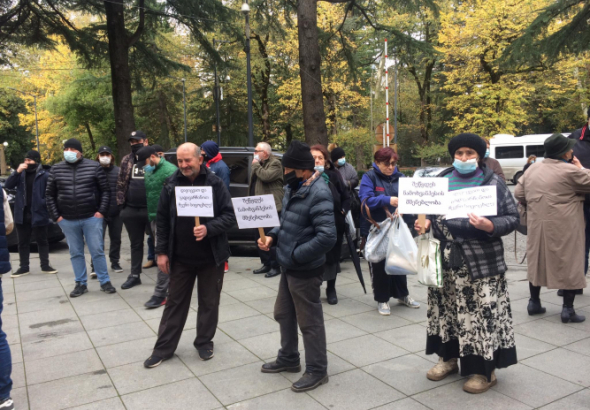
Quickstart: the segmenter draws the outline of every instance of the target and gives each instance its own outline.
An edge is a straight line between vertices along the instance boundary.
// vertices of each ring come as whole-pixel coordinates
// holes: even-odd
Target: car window
[[[524,146],[504,146],[502,147],[498,146],[495,150],[495,159],[505,159],[524,158]]]
[[[242,154],[223,154],[223,160],[228,166],[230,170],[230,183],[243,184],[248,184],[249,180],[249,165],[251,161],[251,156]]]
[[[526,147],[526,156],[528,157],[532,155],[534,155],[538,157],[544,157],[545,151],[544,145],[530,145]]]

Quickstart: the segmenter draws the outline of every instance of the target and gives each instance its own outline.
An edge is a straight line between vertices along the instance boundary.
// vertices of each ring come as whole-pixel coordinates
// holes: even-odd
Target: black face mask
[[[287,185],[291,187],[291,189],[295,189],[299,188],[299,185],[301,181],[302,183],[303,178],[298,178],[295,171],[290,172],[284,175],[284,180]]]
[[[143,143],[139,143],[131,145],[131,149],[134,155],[136,155],[138,151],[139,150],[144,146]]]
[[[36,170],[38,166],[36,163],[30,163],[28,164],[27,165],[27,172],[31,172]]]

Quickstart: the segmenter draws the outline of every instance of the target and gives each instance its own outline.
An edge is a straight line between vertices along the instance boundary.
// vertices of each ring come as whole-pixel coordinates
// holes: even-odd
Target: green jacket
[[[254,195],[262,195],[273,194],[278,212],[281,212],[284,193],[283,170],[281,160],[272,155],[262,164],[258,162],[252,164],[252,172],[249,191],[251,191],[252,181],[256,179],[255,186]]]
[[[147,200],[148,218],[150,222],[156,220],[158,204],[160,196],[165,180],[175,172],[177,171],[177,167],[163,158],[161,158],[159,164],[157,164],[154,173],[145,173],[145,183]]]

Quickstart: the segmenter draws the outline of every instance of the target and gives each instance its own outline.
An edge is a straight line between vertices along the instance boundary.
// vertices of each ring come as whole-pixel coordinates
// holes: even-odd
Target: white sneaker
[[[388,315],[390,315],[390,307],[388,303],[378,303],[378,310],[379,314],[387,316]]]
[[[407,307],[416,309],[420,307],[420,304],[412,299],[409,295],[402,299],[398,299],[398,302],[407,306]]]
[[[96,279],[97,277],[96,271],[95,273],[94,271],[90,273],[89,276],[92,279]]]

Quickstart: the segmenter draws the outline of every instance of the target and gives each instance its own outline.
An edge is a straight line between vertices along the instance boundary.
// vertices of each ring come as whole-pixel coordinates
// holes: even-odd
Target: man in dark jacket
[[[52,167],[47,184],[46,196],[47,207],[51,218],[58,223],[66,237],[70,252],[70,256],[75,276],[76,284],[75,289],[70,293],[70,297],[78,297],[87,292],[87,272],[84,254],[84,245],[86,241],[102,290],[106,293],[116,293],[115,289],[110,282],[103,245],[103,217],[108,214],[111,193],[106,174],[97,162],[83,158],[81,142],[73,138],[64,142],[64,156],[65,160]]]
[[[42,165],[39,152],[31,150],[26,154],[25,159],[6,181],[4,185],[6,189],[16,189],[16,198],[14,206],[14,217],[18,238],[18,247],[20,263],[19,269],[10,276],[14,278],[29,274],[29,265],[31,234],[35,237],[38,249],[42,273],[55,274],[59,272],[49,265],[49,246],[47,236],[48,225],[50,221],[45,201],[45,194],[50,167]]]
[[[284,371],[297,373],[301,370],[298,346],[298,324],[302,333],[305,352],[306,369],[304,375],[292,385],[292,390],[296,392],[308,391],[328,382],[327,363],[326,338],[320,292],[326,254],[336,244],[336,229],[335,225],[332,194],[325,179],[318,173],[314,174],[315,162],[307,145],[298,141],[294,141],[282,158],[286,187],[281,218],[281,226],[273,229],[268,235],[264,244],[260,238],[258,244],[261,249],[267,251],[275,244],[277,259],[280,265],[285,268],[285,272],[281,277],[274,313],[275,320],[280,324],[281,346],[276,361],[264,364],[261,371],[265,373],[276,373]]]
[[[218,321],[220,295],[224,279],[223,264],[229,257],[229,246],[226,234],[236,223],[230,195],[222,181],[203,165],[203,158],[197,145],[190,143],[185,143],[178,147],[177,156],[179,170],[167,179],[159,200],[157,216],[156,249],[158,266],[162,272],[170,275],[169,295],[161,321],[158,334],[158,338],[151,356],[143,363],[146,368],[156,367],[163,361],[171,358],[179,343],[189,311],[195,280],[198,279],[197,288],[199,305],[197,315],[197,334],[194,344],[201,360],[210,360],[213,356],[213,341]],[[200,224],[196,227],[193,217],[177,217],[175,188],[184,186],[212,186],[214,218],[200,218]]]
[[[131,273],[121,287],[123,289],[128,289],[141,284],[141,278],[145,233],[149,231],[146,191],[145,189],[143,163],[138,162],[137,153],[141,148],[148,145],[148,139],[143,131],[133,131],[129,138],[132,152],[122,158],[117,185],[117,203],[121,209],[120,214],[129,236],[131,252]]]
[[[273,155],[271,147],[268,143],[260,142],[255,149],[251,169],[252,169],[249,188],[249,196],[255,196],[272,194],[274,198],[278,213],[282,211],[282,202],[284,195],[283,168],[279,159]],[[279,265],[276,260],[276,256],[271,252],[263,251],[259,248],[259,254],[262,264],[260,268],[253,271],[254,274],[265,274],[265,277],[270,278],[278,275],[281,273]],[[255,230],[255,238],[256,242],[260,238],[258,230]],[[269,232],[270,228],[264,228],[265,233]]]
[[[217,144],[213,141],[207,141],[202,144],[201,149],[201,155],[203,155],[206,166],[217,176],[222,179],[222,180],[229,191],[230,185],[230,170],[226,163],[223,160]]]
[[[101,146],[98,151],[96,160],[100,163],[107,176],[111,193],[110,198],[110,203],[108,212],[103,221],[103,241],[106,234],[107,226],[109,231],[110,244],[109,255],[112,270],[116,272],[122,272],[123,270],[119,263],[120,258],[121,238],[123,223],[120,217],[115,194],[117,185],[117,181],[120,168],[115,165],[115,159],[109,146]],[[90,276],[94,280],[97,276],[92,264]]]

